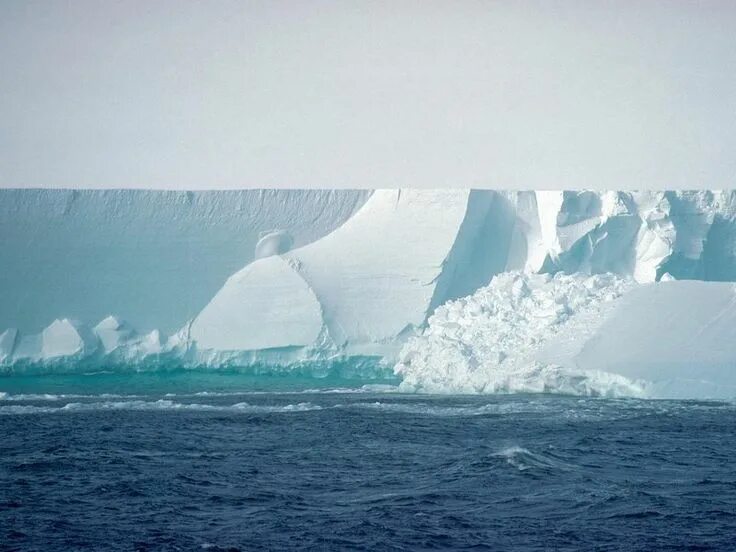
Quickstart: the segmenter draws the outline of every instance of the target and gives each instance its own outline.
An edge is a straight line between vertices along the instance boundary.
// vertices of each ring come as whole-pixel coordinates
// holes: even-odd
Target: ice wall
[[[202,192],[39,190],[0,190],[0,331],[12,326],[26,333],[40,331],[56,319],[73,318],[92,326],[111,313],[124,319],[139,330],[147,332],[157,328],[167,333],[177,330],[203,308],[230,275],[254,259],[256,244],[263,233],[289,233],[276,244],[281,248],[289,239],[298,247],[322,237],[347,220],[371,193],[366,191],[309,191],[263,190]]]
[[[736,280],[736,251],[732,233],[736,225],[736,191],[597,192],[587,191],[512,192],[509,197],[517,216],[514,221],[516,238],[507,265],[508,269],[524,269],[531,272],[573,272],[596,273],[610,272],[631,276],[640,283],[659,280],[667,271],[677,279],[690,278],[725,281]]]

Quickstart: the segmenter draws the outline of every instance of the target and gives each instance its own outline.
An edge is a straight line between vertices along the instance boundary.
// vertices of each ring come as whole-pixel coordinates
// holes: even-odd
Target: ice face
[[[292,263],[279,256],[270,256],[257,260],[232,276],[190,326],[189,335],[199,348],[226,351],[246,351],[290,347],[306,347],[317,340],[323,324],[320,305],[312,290]]]
[[[98,346],[97,338],[83,324],[66,319],[56,320],[45,329],[41,334],[39,357],[43,359],[53,359],[61,357],[83,357],[95,351]]]
[[[244,350],[313,345],[319,336],[335,351],[348,349],[352,352],[381,351],[395,342],[398,336],[409,328],[422,325],[434,301],[442,302],[443,297],[435,298],[437,293],[452,286],[458,264],[467,260],[467,252],[454,253],[467,214],[469,191],[454,190],[429,192],[390,190],[378,190],[350,220],[328,236],[304,247],[295,249],[280,257],[260,259],[233,276],[193,322],[190,335],[200,349]]]
[[[72,318],[92,326],[110,313],[126,320],[141,333],[156,329],[169,334],[177,331],[206,305],[228,277],[253,260],[260,234],[278,229],[289,234],[296,248],[323,237],[346,221],[370,196],[370,190],[252,190],[209,192],[176,192],[133,190],[45,190],[0,190],[0,332],[12,326],[24,334],[38,333],[55,319]]]
[[[117,349],[130,343],[137,335],[134,329],[126,322],[120,320],[114,316],[108,316],[94,327],[93,332],[99,339],[101,347],[105,354],[109,354]]]
[[[18,333],[15,328],[9,328],[0,335],[0,363],[4,362],[6,359],[10,358],[15,348]]]

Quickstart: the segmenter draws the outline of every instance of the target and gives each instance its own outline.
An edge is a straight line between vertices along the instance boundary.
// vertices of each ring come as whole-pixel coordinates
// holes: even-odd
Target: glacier
[[[261,363],[288,366],[306,362],[372,358],[394,368],[403,390],[446,393],[559,392],[590,395],[736,397],[736,319],[736,191],[524,191],[403,189],[363,191],[311,191],[176,192],[12,190],[0,192],[2,277],[0,281],[0,371],[6,374],[81,369],[100,362],[132,369],[147,362],[174,359],[183,366],[228,366]]]

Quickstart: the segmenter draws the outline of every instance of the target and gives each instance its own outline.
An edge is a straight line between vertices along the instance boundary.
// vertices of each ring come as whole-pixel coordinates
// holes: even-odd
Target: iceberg
[[[55,320],[39,334],[22,336],[13,352],[12,358],[16,360],[22,360],[30,362],[43,361],[53,361],[57,359],[73,360],[84,358],[96,352],[98,345],[97,339],[87,326],[79,322],[64,318]]]
[[[17,365],[57,365],[82,360],[132,365],[167,357],[189,367],[260,363],[282,364],[370,357],[395,367],[405,390],[444,392],[554,391],[580,394],[668,396],[687,388],[699,396],[732,394],[734,308],[732,281],[736,281],[736,191],[521,191],[404,189],[365,191],[134,192],[6,191],[1,222],[10,237],[0,248],[6,265],[4,309],[0,315],[0,367],[11,374]],[[82,267],[50,282],[41,266],[69,266],[68,256]],[[21,249],[35,245],[30,262],[19,262]],[[30,217],[45,237],[29,231],[24,218]],[[35,297],[28,312],[22,308],[23,297]],[[33,219],[36,209],[50,220],[46,224]],[[85,235],[77,251],[72,236]]]
[[[466,245],[457,236],[478,231],[474,228],[465,228],[470,192],[452,190],[425,192],[413,190],[379,190],[374,193],[361,209],[342,226],[324,238],[276,257],[258,259],[231,278],[192,322],[189,335],[200,349],[241,350],[317,346],[322,352],[357,354],[385,354],[396,342],[398,336],[422,325],[429,311],[444,300],[444,294],[463,273],[457,266],[467,261],[468,252],[456,247]]]
[[[447,301],[467,295],[488,284],[495,275],[515,270],[531,273],[613,273],[639,283],[704,274],[735,253],[722,249],[718,255],[708,252],[709,235],[715,224],[733,225],[735,211],[734,192],[501,192],[477,190],[377,190],[352,217],[332,233],[308,245],[281,253],[282,263],[260,258],[231,278],[192,322],[189,336],[201,350],[291,349],[290,359],[339,354],[393,356],[404,341],[424,328],[432,312]],[[290,296],[291,311],[258,315],[253,303],[272,297]],[[292,335],[292,326],[301,330]]]

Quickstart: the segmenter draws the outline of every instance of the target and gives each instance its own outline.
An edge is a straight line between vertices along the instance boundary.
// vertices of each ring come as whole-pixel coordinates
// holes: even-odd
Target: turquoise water
[[[400,381],[389,370],[378,368],[357,373],[332,367],[321,370],[309,365],[300,371],[290,371],[285,369],[201,370],[180,369],[176,370],[109,373],[102,371],[79,374],[55,374],[0,377],[0,391],[11,395],[26,394],[71,395],[79,394],[90,395],[135,395],[155,397],[170,394],[189,394],[205,392],[284,392],[314,389],[358,389],[364,386],[396,386]]]

